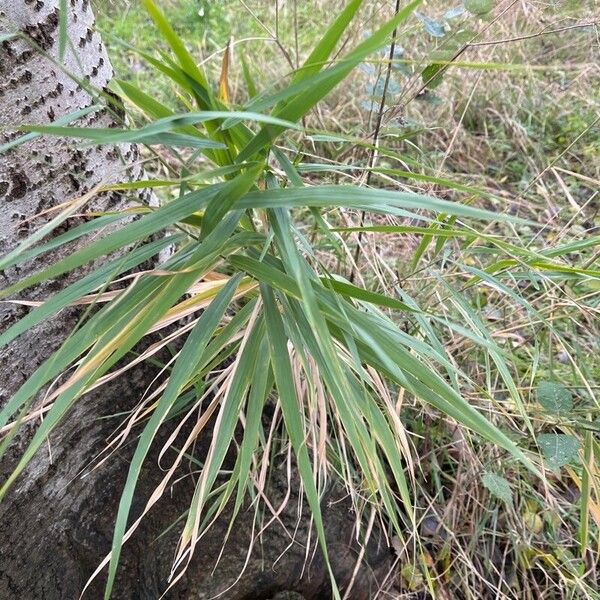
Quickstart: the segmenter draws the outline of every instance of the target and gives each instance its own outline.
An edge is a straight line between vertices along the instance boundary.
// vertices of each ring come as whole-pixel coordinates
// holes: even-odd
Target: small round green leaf
[[[543,381],[538,384],[537,392],[538,402],[547,410],[554,413],[561,413],[570,412],[573,408],[573,401],[571,392],[566,387],[561,384],[549,381]]]
[[[565,434],[559,434],[551,433],[538,436],[539,445],[546,460],[549,467],[556,470],[572,461],[577,455],[580,445],[579,440],[573,436]]]
[[[505,478],[490,472],[486,472],[482,479],[483,486],[488,489],[491,494],[508,504],[512,503],[512,491],[509,483]]]

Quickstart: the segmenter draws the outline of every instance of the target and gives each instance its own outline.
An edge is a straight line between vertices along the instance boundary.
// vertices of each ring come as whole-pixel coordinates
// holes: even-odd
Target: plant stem
[[[392,38],[389,52],[383,89],[373,136],[373,147],[369,161],[369,168],[366,179],[366,185],[369,187],[372,175],[372,170],[375,165],[377,158],[377,148],[379,136],[384,114],[392,67],[396,44],[397,34],[397,28],[392,31]],[[359,231],[358,238],[354,258],[354,263],[350,277],[350,282],[354,282],[355,277],[358,266],[358,261],[360,254],[363,232]],[[400,0],[396,0],[394,14],[397,15],[400,9]],[[364,209],[361,213],[360,224],[360,228],[364,225],[365,213]]]

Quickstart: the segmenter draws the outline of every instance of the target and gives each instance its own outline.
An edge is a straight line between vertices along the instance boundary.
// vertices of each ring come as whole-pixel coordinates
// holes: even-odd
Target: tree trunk
[[[115,513],[126,474],[132,444],[91,473],[88,465],[103,448],[117,421],[98,418],[133,408],[156,372],[145,364],[81,399],[0,504],[0,599],[76,599],[93,571],[110,549]],[[50,122],[86,107],[93,103],[86,84],[104,90],[113,73],[98,33],[93,30],[93,17],[88,0],[68,0],[68,35],[78,57],[67,47],[64,70],[58,65],[59,0],[0,0],[0,33],[25,32],[39,48],[21,38],[3,41],[0,50],[0,126]],[[283,590],[296,590],[308,598],[326,598],[329,594],[328,577],[318,550],[304,571],[309,523],[305,513],[298,514],[298,489],[293,489],[279,520],[258,541],[246,565],[247,548],[252,538],[252,513],[242,512],[213,575],[228,525],[225,514],[198,549],[185,578],[166,595],[170,598],[208,598],[224,591],[222,598],[268,598]],[[39,138],[0,156],[0,254],[6,254],[43,221],[32,217],[67,200],[80,197],[100,183],[140,177],[136,148],[79,147],[71,142],[54,138]],[[113,598],[155,600],[165,591],[179,531],[176,526],[157,540],[184,512],[193,491],[193,477],[185,477],[155,509],[125,547]],[[58,347],[81,315],[74,308],[24,334],[0,352],[0,406],[4,405],[33,371]],[[354,518],[347,502],[323,502],[334,567],[342,584],[351,578],[358,553],[353,537]],[[377,579],[385,574],[390,559],[386,548],[370,542],[367,555],[372,564],[362,564],[350,598],[369,598]],[[25,426],[0,464],[0,482],[11,472],[38,423],[32,422]],[[152,452],[140,479],[134,512],[139,513],[161,474]],[[0,274],[2,285],[8,285],[59,257],[55,254]],[[25,307],[4,303],[0,305],[0,327],[4,331],[27,312]],[[71,276],[42,284],[23,295],[28,299],[43,299],[72,280]],[[288,485],[283,463],[275,472],[271,492],[274,507],[284,499]],[[89,205],[103,210],[124,205],[128,200],[117,194],[97,194]],[[102,127],[114,125],[116,119],[104,110],[83,120],[87,124]],[[86,597],[102,598],[102,576]],[[0,145],[19,134],[0,132]],[[79,223],[74,217],[60,232]],[[332,492],[328,500],[336,501],[340,494]]]

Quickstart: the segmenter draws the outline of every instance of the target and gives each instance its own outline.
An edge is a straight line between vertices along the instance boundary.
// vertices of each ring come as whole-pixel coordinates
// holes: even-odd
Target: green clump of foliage
[[[541,350],[557,339],[570,357],[577,354],[572,332],[559,330],[537,300],[561,285],[580,294],[590,312],[598,311],[597,297],[586,295],[600,279],[594,260],[598,236],[539,245],[533,215],[507,214],[505,199],[490,189],[407,168],[399,149],[409,134],[396,122],[377,143],[315,126],[311,111],[361,66],[369,81],[365,99],[370,114],[385,106],[390,88],[381,85],[388,53],[397,58],[397,94],[415,73],[427,89],[443,85],[448,54],[436,54],[427,65],[406,67],[406,57],[388,45],[395,31],[406,24],[420,2],[412,2],[353,46],[343,44],[363,2],[352,0],[313,46],[306,60],[281,80],[263,82],[242,62],[243,92],[233,95],[231,66],[224,60],[217,71],[202,68],[188,46],[223,47],[230,34],[222,3],[180,2],[163,12],[153,0],[143,0],[143,5],[104,19],[116,38],[134,36],[135,51],[112,44],[118,74],[112,88],[130,112],[134,127],[106,130],[51,126],[23,128],[38,134],[68,136],[96,144],[132,143],[169,150],[170,162],[142,183],[124,181],[110,189],[152,188],[162,198],[160,207],[138,206],[139,220],[127,222],[128,215],[101,215],[80,227],[81,236],[120,219],[123,227],[0,293],[3,298],[127,247],[131,249],[49,299],[0,336],[1,345],[82,297],[103,290],[122,274],[170,246],[173,254],[103,307],[88,314],[78,329],[17,393],[0,414],[0,427],[8,425],[46,383],[79,360],[75,375],[61,391],[12,476],[0,489],[3,495],[69,408],[152,330],[193,313],[193,328],[186,327],[163,391],[142,425],[115,527],[107,590],[110,595],[140,470],[158,430],[169,420],[189,414],[208,396],[218,418],[210,434],[212,442],[183,529],[177,561],[192,550],[210,519],[233,501],[233,519],[253,489],[248,472],[270,452],[261,416],[268,403],[276,402],[281,410],[280,435],[292,448],[323,553],[328,558],[321,515],[322,470],[344,481],[361,516],[373,506],[398,539],[419,529],[419,494],[449,501],[444,473],[457,467],[448,449],[430,455],[430,477],[417,479],[405,426],[442,449],[448,444],[447,421],[474,435],[473,447],[493,447],[484,466],[474,474],[484,489],[512,515],[518,514],[535,534],[553,525],[541,518],[535,487],[544,470],[578,469],[581,491],[579,518],[578,557],[570,554],[561,567],[580,589],[589,590],[578,574],[592,535],[588,526],[592,484],[580,459],[598,451],[590,416],[598,413],[588,394],[595,367],[542,363]],[[411,252],[395,258],[393,283],[381,291],[373,273],[359,274],[360,242],[377,233],[418,238]],[[527,348],[510,346],[491,326],[503,311],[517,316],[533,342]],[[241,413],[246,420],[234,469],[224,481],[220,472],[239,427]],[[429,184],[447,193],[447,199],[390,185],[389,179]],[[506,161],[501,173],[521,182],[531,177],[522,161]],[[0,261],[3,269],[31,258],[31,244],[25,243]],[[421,14],[417,19],[431,37],[444,38],[444,23]],[[339,177],[368,172],[370,185],[339,185]],[[500,461],[526,490],[520,498],[496,466]],[[463,4],[478,18],[488,13],[494,3],[480,1]],[[420,564],[405,575],[410,589],[423,579]],[[413,293],[400,282],[415,277],[428,282]],[[341,163],[350,146],[360,148],[355,162]],[[173,466],[182,465],[192,439],[178,453]],[[223,380],[215,368],[234,356]],[[361,215],[359,226],[348,225],[347,215]],[[132,60],[146,62],[137,78]],[[573,116],[563,131],[580,129]],[[150,93],[149,81],[161,81],[157,93]],[[324,449],[319,443],[321,426],[327,431]],[[325,425],[311,417],[320,410],[325,416]],[[554,378],[574,384],[576,395]],[[374,55],[384,67],[368,65]],[[520,549],[519,559],[535,560]],[[375,147],[382,162],[371,161]],[[499,425],[495,414],[509,417]]]

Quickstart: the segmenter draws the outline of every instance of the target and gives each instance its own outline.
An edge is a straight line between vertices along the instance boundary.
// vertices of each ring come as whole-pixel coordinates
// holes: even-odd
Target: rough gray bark
[[[155,373],[149,365],[142,365],[125,377],[82,399],[0,504],[0,598],[53,599],[77,598],[91,573],[110,548],[114,516],[127,469],[131,448],[126,448],[101,468],[81,477],[113,429],[115,423],[98,417],[132,408]],[[130,178],[139,176],[135,147],[78,149],[75,144],[54,138],[41,138],[0,157],[0,253],[8,252],[40,222],[27,220],[52,206],[80,196],[98,184],[124,179],[127,166]],[[0,49],[0,127],[20,123],[45,123],[88,106],[93,101],[84,88],[23,39],[4,41]],[[309,599],[329,596],[328,577],[319,551],[307,569],[303,571],[308,522],[305,517],[298,522],[296,490],[281,516],[281,521],[261,537],[241,579],[222,598],[268,598],[283,590],[296,590]],[[159,540],[155,539],[185,511],[194,487],[189,476],[172,489],[172,495],[157,506],[132,540],[125,547],[114,598],[155,600],[164,591],[179,533],[177,527]],[[211,597],[234,585],[246,560],[246,551],[251,535],[251,513],[243,512],[233,531],[216,573],[212,573],[227,527],[226,514],[199,548],[185,578],[166,597],[186,599]],[[70,310],[17,339],[0,353],[0,407],[4,404],[33,371],[55,350],[78,319],[78,311]],[[88,0],[69,0],[69,37],[79,54],[78,60],[67,50],[65,70],[103,90],[113,73],[98,34],[93,29],[93,17]],[[0,32],[25,31],[49,56],[58,56],[58,0],[0,0]],[[353,518],[346,501],[325,506],[328,536],[332,544],[332,559],[341,581],[349,580],[358,553],[353,540]],[[388,552],[373,542],[367,554],[372,564],[361,567],[351,598],[370,598],[375,579],[388,567]],[[10,473],[36,426],[35,422],[26,426],[0,465],[0,481]],[[133,512],[141,510],[160,473],[151,455],[139,486],[139,497]],[[9,304],[0,304],[0,327],[3,331],[24,314],[27,309]],[[2,287],[43,265],[48,258],[0,274]],[[27,292],[26,298],[43,298],[65,285],[70,278],[61,278]],[[286,481],[284,468],[275,470],[272,487],[274,505],[285,495]],[[100,195],[92,201],[99,208],[115,207],[128,200],[117,195]],[[89,124],[106,127],[115,124],[114,117],[104,111],[86,120]],[[102,577],[87,597],[101,598]],[[0,132],[0,145],[16,135]],[[293,545],[285,529],[296,534]],[[74,218],[65,227],[78,224]]]

